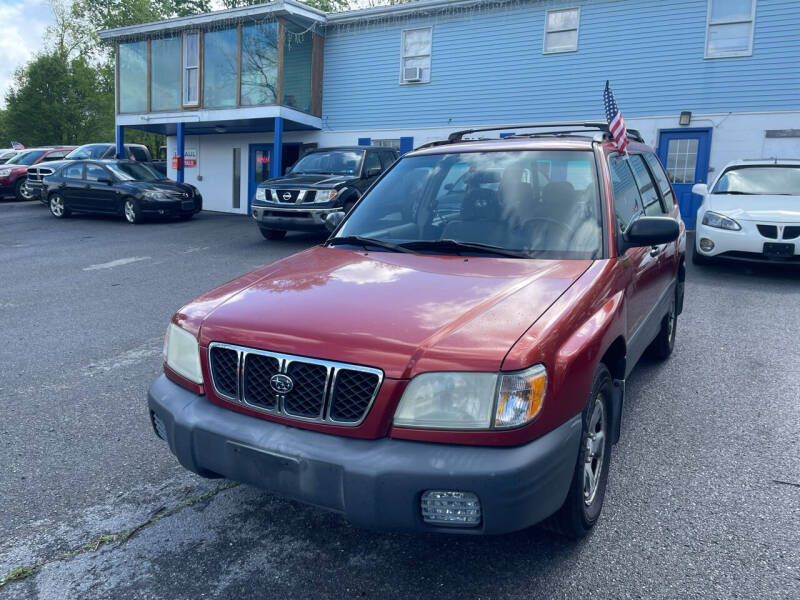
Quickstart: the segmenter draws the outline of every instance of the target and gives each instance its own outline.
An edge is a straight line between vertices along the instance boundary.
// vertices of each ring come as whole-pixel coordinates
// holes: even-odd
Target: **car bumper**
[[[343,211],[343,207],[316,208],[306,209],[259,207],[252,207],[252,218],[263,228],[268,229],[310,231],[316,231],[325,230],[325,220],[328,214],[339,211]]]
[[[528,527],[550,516],[563,504],[574,472],[581,433],[580,415],[531,443],[514,447],[459,446],[390,439],[364,440],[304,430],[237,413],[218,406],[161,376],[151,386],[148,395],[149,410],[158,420],[171,450],[185,468],[207,477],[221,476],[258,487],[283,496],[340,513],[354,524],[372,529],[423,531],[469,534],[503,534]],[[420,499],[425,490],[457,490],[475,493],[480,500],[482,516],[480,526],[455,528],[426,523],[421,516]]]
[[[173,216],[190,214],[194,214],[202,210],[202,199],[199,195],[192,199],[184,200],[142,202],[142,213],[150,216],[154,215],[161,216]]]
[[[800,238],[790,239],[768,238],[763,236],[759,231],[755,222],[738,221],[742,228],[740,231],[731,231],[707,226],[699,222],[696,227],[695,246],[698,254],[707,258],[715,258],[756,262],[800,262]],[[790,256],[780,257],[773,255],[765,254],[765,243],[774,244],[794,244],[793,252]],[[715,245],[711,251],[702,250],[700,243],[704,239],[710,240]]]

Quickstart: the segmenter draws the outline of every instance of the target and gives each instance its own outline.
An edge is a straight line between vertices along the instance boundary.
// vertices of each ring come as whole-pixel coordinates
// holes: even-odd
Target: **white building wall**
[[[185,169],[185,181],[198,187],[203,195],[205,210],[246,214],[248,205],[249,159],[249,144],[271,143],[273,134],[268,132],[261,134],[214,134],[186,137],[184,148],[197,150],[197,167]],[[713,180],[729,161],[745,158],[779,157],[784,158],[800,158],[800,138],[765,138],[765,131],[775,129],[800,129],[800,111],[783,112],[694,114],[689,127],[713,127],[711,145],[709,182]],[[284,142],[317,143],[320,147],[357,144],[359,138],[368,137],[372,139],[397,139],[410,136],[414,138],[414,148],[432,141],[445,139],[454,130],[481,126],[481,123],[440,127],[288,132],[284,133]],[[678,114],[626,119],[628,126],[641,132],[647,144],[657,149],[659,129],[678,129]],[[232,157],[234,147],[241,148],[241,174],[239,208],[233,209],[233,176]],[[167,138],[168,158],[176,153],[176,138],[172,136]],[[175,179],[176,173],[168,163],[168,177]]]

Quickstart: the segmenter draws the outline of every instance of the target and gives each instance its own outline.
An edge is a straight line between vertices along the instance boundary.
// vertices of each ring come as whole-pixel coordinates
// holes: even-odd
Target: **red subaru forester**
[[[328,215],[333,234],[325,243],[249,273],[193,300],[174,315],[166,336],[164,372],[149,389],[149,410],[154,429],[186,468],[207,477],[226,477],[343,514],[354,524],[380,529],[495,534],[523,529],[549,517],[553,527],[576,538],[588,532],[598,519],[608,478],[612,445],[620,435],[625,379],[645,351],[663,360],[673,351],[677,317],[683,305],[685,231],[667,175],[651,150],[634,131],[627,156],[620,156],[604,125],[567,123],[560,132],[522,134],[503,139],[464,139],[472,130],[406,154],[372,186],[351,212]]]

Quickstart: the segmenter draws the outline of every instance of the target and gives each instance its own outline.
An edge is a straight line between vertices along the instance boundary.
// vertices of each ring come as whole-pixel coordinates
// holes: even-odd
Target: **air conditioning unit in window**
[[[403,82],[421,82],[423,78],[422,68],[418,67],[407,67],[403,69]]]

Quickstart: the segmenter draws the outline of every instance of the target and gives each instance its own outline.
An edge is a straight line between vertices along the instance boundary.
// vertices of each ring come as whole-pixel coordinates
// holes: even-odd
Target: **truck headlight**
[[[710,211],[708,211],[703,215],[702,224],[712,227],[728,230],[737,231],[741,230],[740,224],[734,220],[721,214]]]
[[[260,187],[256,189],[255,200],[257,201],[266,202],[266,189],[261,187]]]
[[[172,323],[168,327],[165,340],[164,353],[165,363],[175,372],[198,385],[203,383],[203,378],[200,363],[198,343],[194,335]]]
[[[448,372],[424,373],[411,380],[405,390],[395,413],[393,423],[399,427],[442,429],[483,429],[516,427],[531,421],[539,414],[543,405],[546,388],[546,371],[543,365],[539,364],[528,369],[512,373],[488,373]]]

